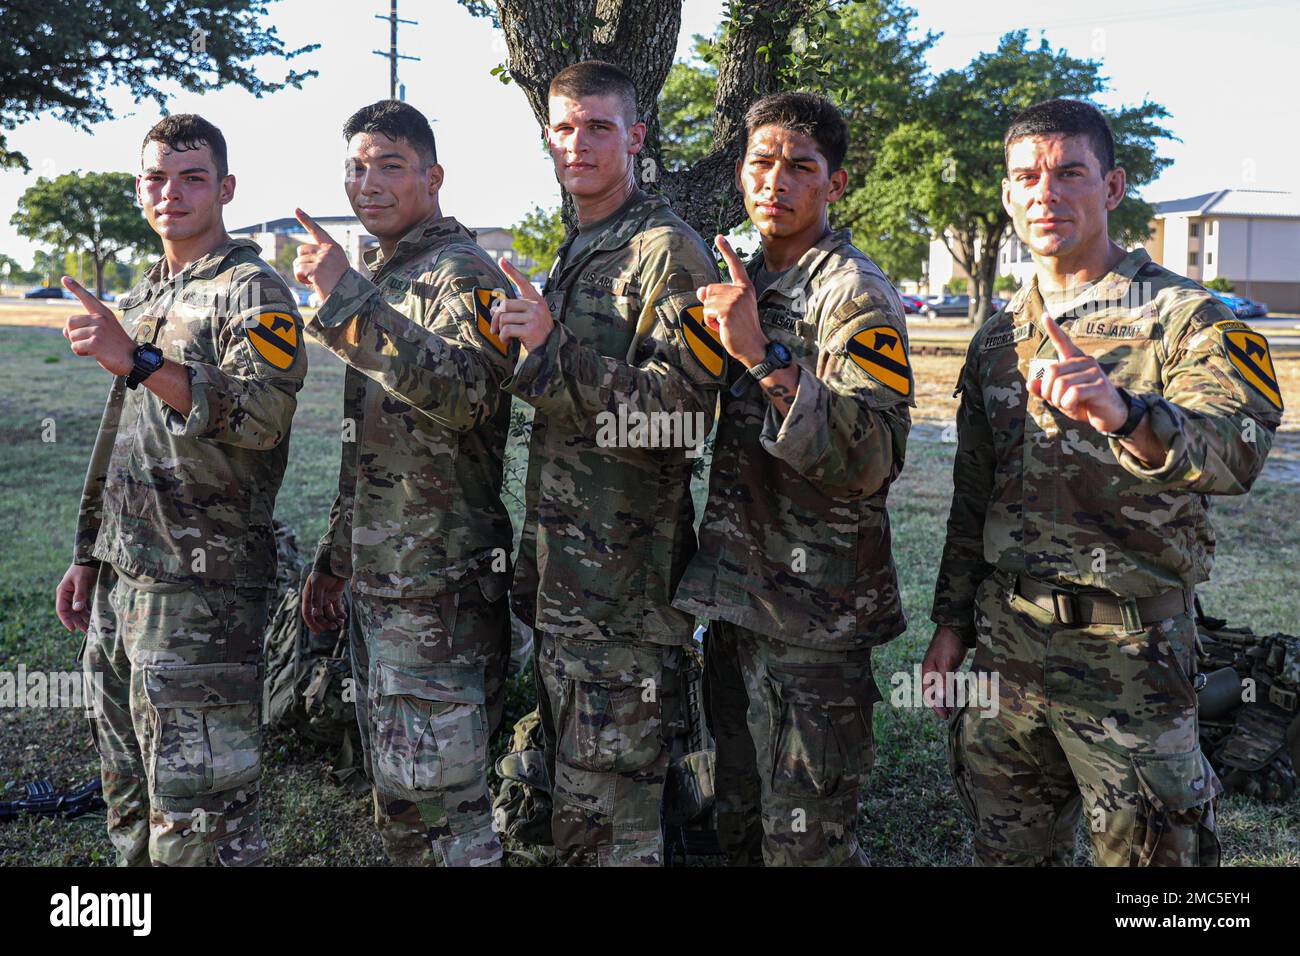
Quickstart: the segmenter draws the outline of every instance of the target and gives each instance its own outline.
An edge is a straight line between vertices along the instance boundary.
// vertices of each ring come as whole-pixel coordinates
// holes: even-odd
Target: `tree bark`
[[[688,169],[665,171],[661,158],[657,99],[672,64],[681,24],[682,0],[556,0],[544,4],[525,0],[497,0],[498,17],[508,49],[507,70],[526,96],[540,127],[548,123],[547,88],[552,77],[566,66],[588,59],[603,59],[625,69],[637,87],[639,117],[646,123],[647,135],[636,166],[641,187],[665,195],[680,216],[707,239],[717,232],[727,232],[746,219],[743,204],[734,186],[734,165],[744,149],[744,113],[756,98],[780,89],[780,53],[788,48],[790,32],[824,5],[824,0],[733,0],[733,14],[721,46],[711,152]],[[576,222],[570,197],[564,193],[563,212],[568,226]]]

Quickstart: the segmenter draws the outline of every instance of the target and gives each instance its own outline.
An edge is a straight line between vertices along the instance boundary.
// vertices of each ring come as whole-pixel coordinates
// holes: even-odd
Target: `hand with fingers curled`
[[[69,341],[73,354],[93,357],[104,369],[117,376],[129,375],[133,367],[136,344],[122,326],[110,308],[69,276],[63,276],[61,284],[79,300],[86,312],[68,317],[61,334]]]
[[[1038,369],[1028,383],[1028,391],[1071,419],[1086,422],[1100,432],[1109,433],[1117,431],[1124,425],[1129,414],[1129,405],[1097,360],[1083,352],[1049,314],[1043,316],[1044,326],[1057,352],[1058,360],[1040,360],[1036,364]]]
[[[545,299],[526,277],[504,258],[500,258],[497,263],[518,290],[518,297],[513,299],[497,298],[492,307],[491,332],[507,344],[511,339],[518,340],[525,351],[532,352],[540,348],[548,338],[555,324]]]
[[[314,242],[299,245],[293,267],[295,279],[302,283],[311,285],[322,301],[327,299],[349,268],[347,257],[342,247],[326,231],[301,209],[295,209],[295,216]]]
[[[708,327],[718,332],[721,343],[729,354],[750,368],[764,362],[768,339],[761,326],[758,313],[755,290],[742,261],[722,235],[716,235],[715,243],[730,271],[731,281],[711,284],[697,288],[697,295],[704,308],[704,320]]]

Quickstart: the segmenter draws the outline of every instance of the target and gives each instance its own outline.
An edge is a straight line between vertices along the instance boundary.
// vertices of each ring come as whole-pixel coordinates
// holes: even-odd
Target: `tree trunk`
[[[1005,231],[1005,224],[999,221],[991,228],[982,228],[978,254],[975,258],[971,272],[971,292],[968,310],[968,319],[972,324],[979,325],[991,314],[993,293],[996,280],[998,256],[1002,237]]]
[[[528,0],[497,0],[498,18],[507,44],[509,73],[525,94],[540,126],[548,123],[547,90],[550,79],[564,67],[588,59],[603,59],[624,69],[637,85],[638,111],[648,130],[636,167],[641,187],[667,196],[677,214],[708,239],[716,232],[726,232],[746,219],[743,204],[734,187],[733,170],[743,148],[743,115],[755,98],[780,89],[779,64],[792,29],[818,9],[824,0],[736,0],[721,51],[715,106],[713,150],[690,168],[671,172],[662,168],[657,99],[671,66],[680,30],[682,0],[556,0],[542,4]],[[575,221],[572,200],[563,195],[563,216],[570,227]],[[769,48],[767,57],[757,51],[766,44]]]

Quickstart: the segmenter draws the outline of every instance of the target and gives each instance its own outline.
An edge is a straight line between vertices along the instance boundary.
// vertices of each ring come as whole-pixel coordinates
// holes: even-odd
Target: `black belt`
[[[1181,615],[1191,610],[1194,598],[1192,590],[1173,589],[1145,598],[1121,598],[1108,592],[1065,589],[1042,582],[1026,575],[1016,575],[1015,589],[1017,593],[1030,602],[1054,615],[1058,623],[1069,626],[1114,625],[1135,633],[1154,622]]]

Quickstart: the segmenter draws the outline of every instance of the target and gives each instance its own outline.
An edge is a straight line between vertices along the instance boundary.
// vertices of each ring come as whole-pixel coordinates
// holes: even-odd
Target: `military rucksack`
[[[1238,793],[1270,803],[1287,802],[1297,791],[1296,766],[1300,765],[1300,638],[1279,633],[1262,637],[1243,627],[1228,627],[1226,620],[1205,616],[1198,601],[1198,689],[1199,721],[1202,747],[1228,793]]]

